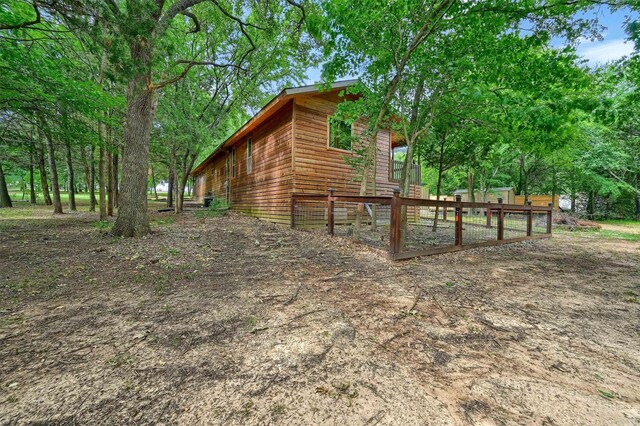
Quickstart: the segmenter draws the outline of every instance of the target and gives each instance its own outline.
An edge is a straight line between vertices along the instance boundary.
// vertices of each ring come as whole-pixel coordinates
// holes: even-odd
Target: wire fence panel
[[[495,215],[491,213],[491,209],[481,208],[462,208],[462,215],[463,220],[462,229],[462,245],[483,243],[490,241],[496,241],[498,236],[498,229],[497,222],[494,217]]]
[[[389,245],[390,206],[371,202],[367,203],[347,202],[336,201],[334,204],[334,235],[355,240],[373,247],[387,249]]]
[[[392,259],[404,259],[418,256],[455,251],[481,246],[500,244],[534,238],[545,238],[551,236],[551,207],[535,207],[496,203],[461,202],[459,198],[455,201],[402,198],[395,192],[393,197],[336,195],[331,190],[328,195],[314,194],[293,194],[291,209],[291,226],[297,229],[317,230],[341,237],[355,240],[373,247],[388,250]]]
[[[505,211],[504,216],[504,240],[519,238],[527,236],[527,232],[528,212],[522,211]]]
[[[532,216],[532,234],[538,235],[547,234],[548,232],[548,224],[549,226],[548,220],[549,216],[547,212],[541,211],[534,211]]]
[[[426,206],[402,206],[406,211],[406,222],[406,233],[401,226],[401,250],[416,250],[424,248],[435,248],[444,247],[454,244],[455,240],[455,232],[454,225],[450,216],[448,221],[443,220],[443,209],[438,212],[437,221],[435,209],[431,209]]]
[[[293,224],[295,229],[308,230],[325,230],[327,226],[328,210],[328,206],[326,200],[296,200],[293,210]]]

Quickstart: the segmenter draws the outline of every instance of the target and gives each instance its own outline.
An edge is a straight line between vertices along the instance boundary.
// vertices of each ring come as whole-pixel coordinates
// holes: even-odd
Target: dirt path
[[[0,228],[0,424],[54,423],[111,424],[450,424],[599,424],[640,425],[640,244],[622,241],[596,245],[571,236],[457,253],[398,263],[389,262],[379,253],[350,243],[237,216],[200,220],[187,215],[170,221],[162,219],[150,239],[118,240],[91,226],[94,216],[80,214],[59,219],[17,221]]]

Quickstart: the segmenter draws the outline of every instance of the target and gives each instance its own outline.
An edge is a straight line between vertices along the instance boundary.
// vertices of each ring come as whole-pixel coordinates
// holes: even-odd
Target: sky
[[[593,12],[598,18],[601,24],[605,26],[606,28],[603,34],[604,40],[595,42],[585,41],[578,46],[577,53],[589,61],[589,66],[594,66],[629,55],[633,51],[634,47],[632,42],[626,41],[626,35],[624,31],[624,24],[625,16],[630,15],[629,10],[620,10],[614,13],[610,13],[608,8],[600,7]],[[638,18],[638,12],[633,12],[632,17]]]
[[[625,17],[630,15],[637,19],[639,16],[637,12],[631,12],[627,9],[621,9],[612,14],[606,6],[600,6],[589,12],[588,16],[597,16],[599,21],[605,28],[602,34],[604,40],[598,41],[583,40],[577,48],[577,53],[582,57],[588,61],[587,64],[592,67],[617,59],[630,54],[634,48],[633,43],[626,41],[626,35],[624,31],[624,25]],[[312,84],[320,81],[321,75],[321,66],[307,70],[307,75],[306,84]],[[357,76],[345,76],[345,79],[354,78]]]

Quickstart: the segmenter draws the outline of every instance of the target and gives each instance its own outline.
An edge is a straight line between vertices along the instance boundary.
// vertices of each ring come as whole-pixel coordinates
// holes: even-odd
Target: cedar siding
[[[236,149],[236,177],[230,177],[229,200],[231,209],[274,222],[286,223],[290,222],[290,202],[292,193],[327,193],[329,188],[334,188],[337,194],[359,194],[360,183],[356,179],[352,167],[344,161],[355,156],[353,152],[328,147],[328,117],[335,113],[337,103],[341,101],[337,91],[321,93],[308,93],[292,96],[287,102],[262,116],[262,121],[235,141],[230,140],[194,170],[195,179],[194,196],[200,202],[209,191],[217,197],[226,197],[224,182],[231,173],[231,150]],[[377,169],[377,191],[379,195],[390,195],[399,184],[390,181],[389,170],[391,151],[390,131],[381,131],[378,136]],[[253,142],[252,172],[247,174],[247,141],[250,136]],[[364,124],[356,122],[353,129],[355,135],[363,132]],[[420,185],[412,185],[412,196],[420,197]]]
[[[294,106],[294,132],[295,136],[293,149],[294,191],[298,193],[326,193],[330,187],[335,189],[337,194],[358,195],[360,190],[360,182],[355,179],[355,173],[351,166],[344,159],[356,157],[353,152],[328,147],[328,119],[336,110],[336,106],[341,100],[337,92],[332,93],[311,95],[296,99]],[[398,183],[390,181],[391,140],[389,131],[383,130],[378,133],[377,140],[376,177],[377,195],[391,196],[393,188],[398,188]],[[354,125],[354,134],[358,135],[364,131],[365,125],[357,121]],[[412,185],[412,196],[420,197],[420,185]]]

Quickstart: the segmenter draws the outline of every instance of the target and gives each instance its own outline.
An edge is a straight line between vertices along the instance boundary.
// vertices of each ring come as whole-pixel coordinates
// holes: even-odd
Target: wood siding
[[[251,174],[247,172],[247,137],[234,145],[236,152],[236,177],[229,177],[230,185],[230,203],[232,209],[254,216],[276,222],[288,223],[290,211],[290,199],[292,188],[291,152],[292,130],[292,103],[290,102],[254,130],[251,135],[253,142],[252,169]],[[225,153],[220,153],[204,170],[204,185],[202,185],[201,175],[196,176],[195,196],[200,202],[207,192],[211,192],[217,197],[225,197],[226,163],[230,149]],[[228,174],[231,175],[231,164],[229,164]]]
[[[290,202],[292,193],[327,193],[329,188],[334,188],[339,195],[359,195],[360,183],[356,180],[354,170],[344,159],[356,157],[354,152],[328,148],[328,117],[335,112],[337,103],[343,100],[335,92],[300,96],[291,101],[254,129],[250,135],[253,141],[253,153],[252,172],[247,174],[247,137],[234,144],[236,152],[236,177],[229,177],[231,209],[275,222],[288,223],[290,219]],[[217,197],[225,197],[225,181],[231,173],[231,164],[227,165],[227,158],[230,154],[230,148],[225,152],[218,153],[195,178],[194,196],[200,202],[209,191]],[[378,134],[376,183],[378,195],[390,196],[398,184],[390,181],[391,140],[389,131],[382,131]],[[421,197],[421,187],[413,184],[410,196]],[[354,134],[360,134],[364,129],[363,123],[355,123]]]
[[[335,91],[334,93],[312,95],[296,99],[294,106],[294,129],[295,137],[293,147],[294,193],[326,193],[330,187],[336,190],[336,194],[353,195],[359,194],[360,184],[352,167],[347,161],[356,156],[353,152],[330,148],[328,146],[328,117],[335,113],[337,103],[342,100]],[[391,144],[390,131],[380,131],[377,138],[376,173],[377,195],[391,196],[393,188],[397,188],[398,184],[390,181],[390,168]],[[420,197],[421,193],[420,185],[412,185],[410,196],[415,197]],[[361,134],[365,127],[363,123],[357,122],[354,125],[354,134]]]

